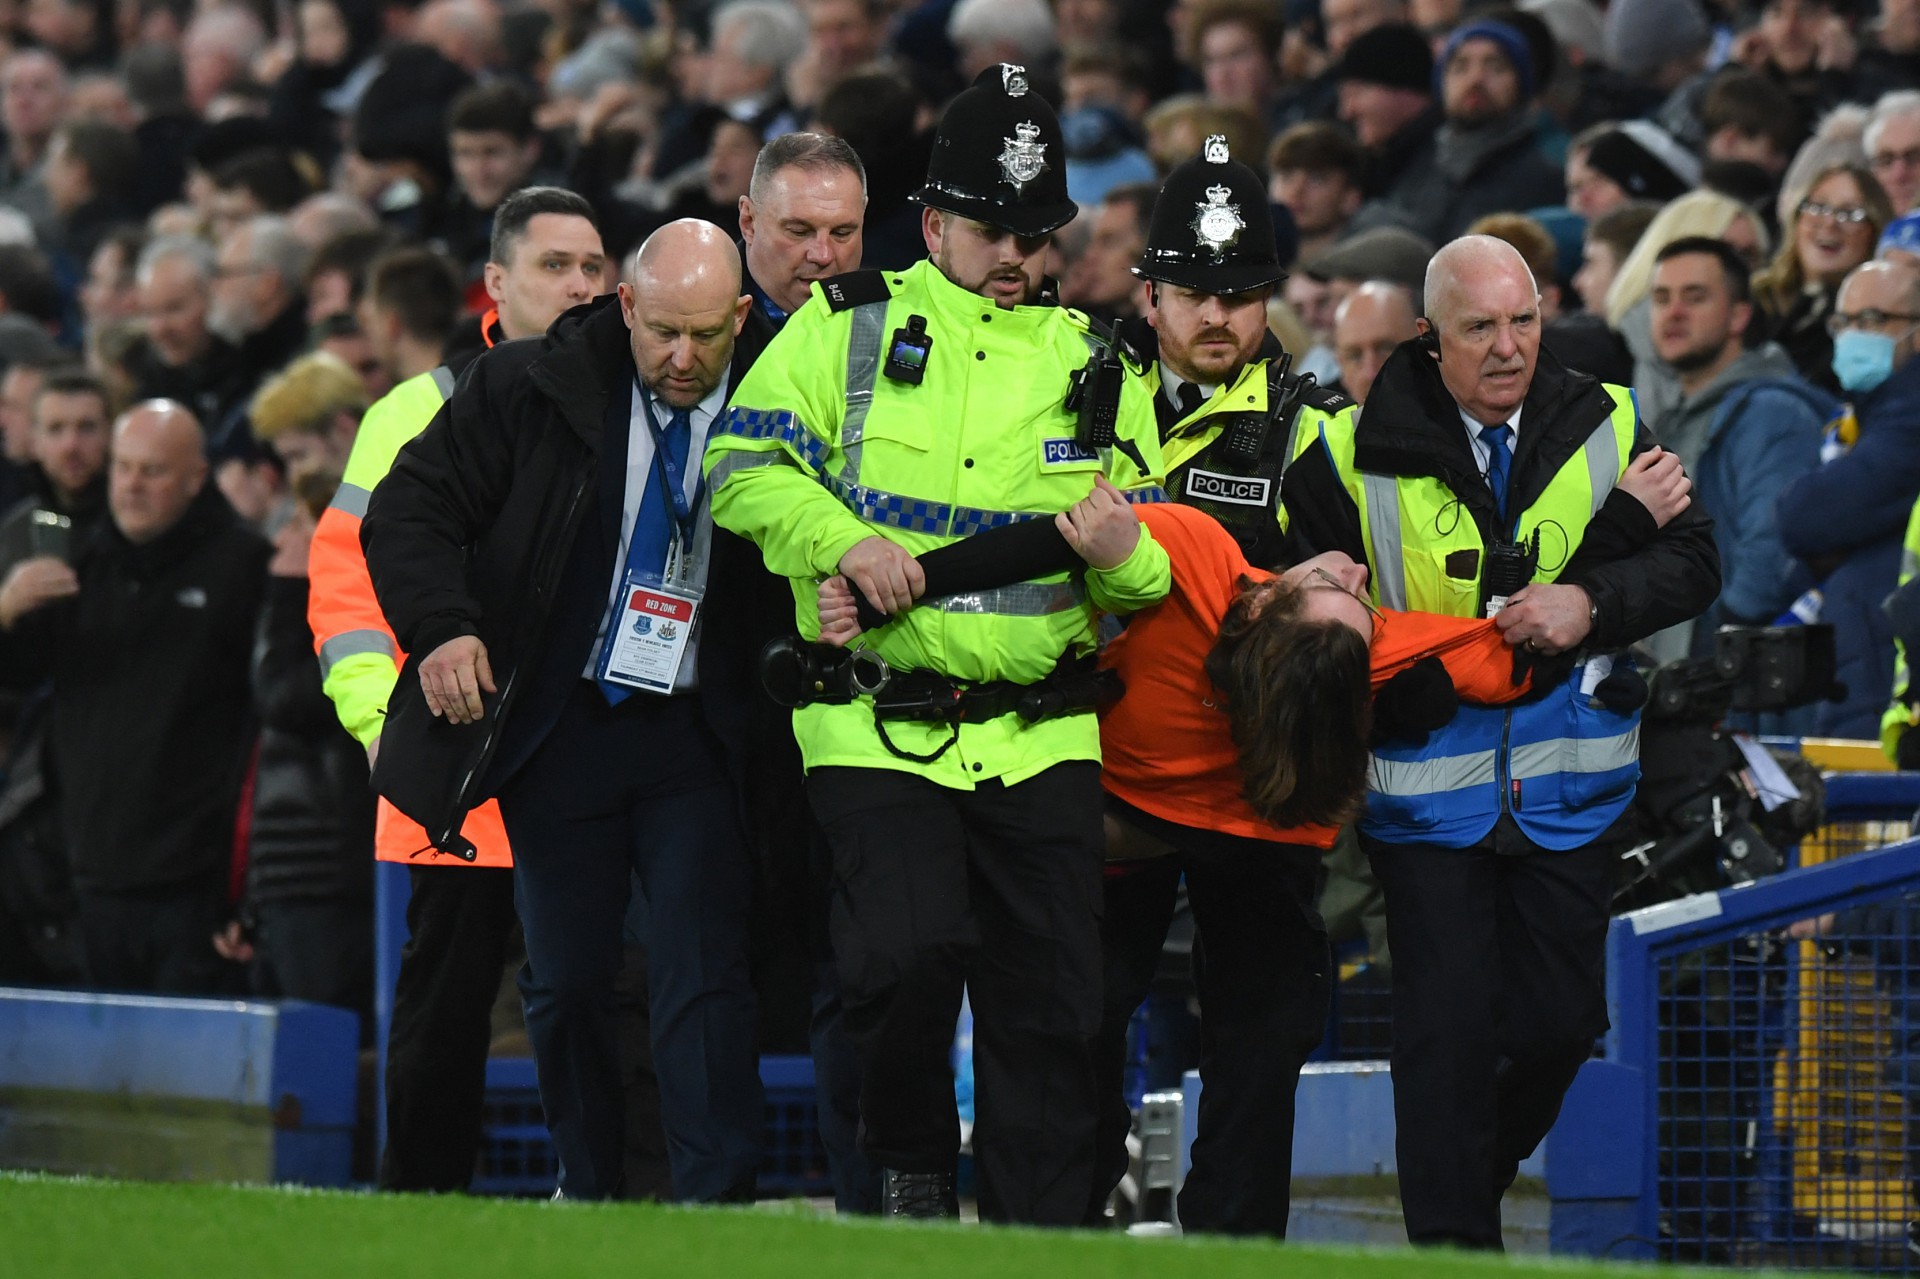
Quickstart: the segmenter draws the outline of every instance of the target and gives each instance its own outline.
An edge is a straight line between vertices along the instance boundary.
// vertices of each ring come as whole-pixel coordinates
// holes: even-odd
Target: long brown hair
[[[1365,800],[1371,710],[1368,643],[1356,630],[1337,621],[1301,617],[1304,591],[1278,586],[1257,609],[1252,579],[1243,577],[1204,665],[1231,725],[1243,775],[1243,796],[1260,817],[1278,827],[1343,824],[1357,816]]]
[[[1802,215],[1797,206],[1791,223],[1783,227],[1780,247],[1771,263],[1753,275],[1752,286],[1754,298],[1777,319],[1790,313],[1798,303],[1807,279],[1797,248],[1797,226]],[[1832,176],[1845,175],[1853,180],[1861,195],[1861,206],[1868,211],[1867,223],[1871,229],[1867,259],[1872,259],[1880,235],[1894,215],[1890,200],[1883,187],[1868,168],[1858,163],[1844,162],[1826,166],[1816,173],[1800,203]]]

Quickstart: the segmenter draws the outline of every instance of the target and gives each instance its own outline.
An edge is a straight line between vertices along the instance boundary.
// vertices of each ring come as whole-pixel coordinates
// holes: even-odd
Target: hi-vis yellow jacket
[[[862,539],[879,534],[917,554],[984,530],[1061,512],[1086,495],[1101,471],[1136,500],[1163,499],[1155,417],[1137,378],[1124,378],[1116,448],[1095,453],[1076,443],[1076,416],[1064,408],[1071,373],[1087,363],[1096,340],[1078,314],[1051,305],[1003,309],[947,280],[931,261],[898,272],[861,272],[822,282],[752,367],[704,454],[715,522],[757,542],[771,571],[792,578],[801,634],[817,635],[816,581],[835,573],[841,557]],[[1133,554],[1116,569],[1063,575],[975,594],[922,601],[865,641],[896,668],[930,670],[963,680],[1039,681],[1067,654],[1093,651],[1096,608],[1132,612],[1165,596],[1171,581],[1167,555],[1144,530]],[[795,731],[807,766],[879,767],[914,772],[959,790],[996,778],[1014,784],[1065,760],[1099,760],[1098,722],[1089,712],[1028,725],[1015,715],[962,727],[954,747],[926,765],[900,758],[884,747],[865,699],[841,706],[818,705],[795,711]],[[910,317],[921,318],[932,345],[919,385],[885,373],[896,332],[908,329]],[[902,751],[930,754],[952,735],[947,725],[889,722],[888,735]]]

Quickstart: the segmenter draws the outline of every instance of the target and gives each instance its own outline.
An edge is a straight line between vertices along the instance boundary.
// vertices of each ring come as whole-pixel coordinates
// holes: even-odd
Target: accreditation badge
[[[649,583],[629,581],[622,588],[621,605],[611,626],[610,642],[604,646],[599,679],[636,690],[661,694],[673,693],[701,602],[699,596]]]

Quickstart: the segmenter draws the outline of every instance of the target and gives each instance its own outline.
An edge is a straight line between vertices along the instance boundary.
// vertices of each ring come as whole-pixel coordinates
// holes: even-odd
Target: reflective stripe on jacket
[[[953,284],[926,260],[904,271],[859,280],[868,294],[852,305],[832,303],[824,286],[789,321],[739,386],[704,455],[715,523],[756,541],[770,570],[792,579],[800,632],[817,635],[816,579],[836,573],[841,556],[866,537],[880,535],[917,554],[987,529],[1058,514],[1086,495],[1100,472],[1141,500],[1162,499],[1156,424],[1138,378],[1124,378],[1117,430],[1145,465],[1128,461],[1122,449],[1088,452],[1075,442],[1076,417],[1064,409],[1071,374],[1088,362],[1092,341],[1082,318],[1054,306],[1005,309]],[[1171,581],[1166,554],[1144,530],[1132,556],[1115,569],[1056,576],[978,594],[924,600],[866,641],[896,668],[933,670],[963,680],[1038,681],[1065,655],[1094,649],[1094,606],[1130,613],[1164,596]],[[962,727],[957,744],[931,763],[912,763],[885,750],[870,707],[862,702],[797,710],[794,728],[808,768],[841,765],[907,770],[960,790],[997,778],[1012,785],[1062,761],[1099,759],[1098,726],[1092,713],[1028,724],[1013,715]],[[906,328],[918,316],[932,344],[920,384],[884,375],[892,335]],[[903,751],[930,754],[950,738],[947,725],[894,722],[887,733]]]
[[[365,413],[334,501],[318,522],[311,545],[309,617],[326,692],[346,730],[365,747],[379,738],[403,656],[376,600],[361,545],[360,528],[372,490],[389,471],[401,447],[425,429],[453,389],[453,371],[443,366],[398,384]],[[469,864],[434,851],[424,830],[381,799],[376,819],[375,852],[380,860],[455,865]],[[469,814],[461,831],[478,849],[474,866],[507,867],[513,863],[497,804],[491,802]]]
[[[1546,849],[1571,849],[1593,841],[1626,809],[1639,776],[1639,714],[1615,714],[1580,694],[1588,665],[1582,662],[1559,689],[1509,710],[1463,706],[1454,720],[1418,747],[1386,746],[1373,754],[1363,832],[1386,842],[1468,847],[1490,833],[1504,806],[1527,837]],[[1359,513],[1374,597],[1383,607],[1471,617],[1479,612],[1484,549],[1478,527],[1444,483],[1432,476],[1356,472],[1352,421],[1347,419],[1323,426],[1321,439]],[[1551,478],[1540,498],[1515,521],[1521,540],[1540,530],[1542,549],[1534,581],[1551,582],[1579,547],[1586,529],[1627,467],[1635,437],[1636,415],[1627,389],[1608,385],[1615,409]]]

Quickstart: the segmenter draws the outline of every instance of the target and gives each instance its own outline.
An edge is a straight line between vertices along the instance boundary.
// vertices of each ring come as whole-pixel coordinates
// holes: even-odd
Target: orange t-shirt
[[[1335,827],[1278,828],[1258,817],[1242,796],[1243,780],[1227,716],[1209,703],[1215,692],[1203,664],[1243,576],[1262,581],[1271,574],[1249,566],[1232,535],[1197,508],[1156,503],[1135,508],[1171,561],[1172,586],[1165,600],[1132,618],[1124,632],[1103,651],[1101,665],[1119,672],[1127,691],[1102,719],[1103,784],[1110,793],[1141,811],[1177,824],[1257,839],[1332,847]],[[1427,655],[1439,656],[1464,700],[1490,704],[1512,700],[1527,690],[1511,683],[1512,656],[1492,622],[1422,613],[1387,613],[1376,627],[1370,662],[1373,688]]]

